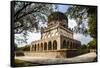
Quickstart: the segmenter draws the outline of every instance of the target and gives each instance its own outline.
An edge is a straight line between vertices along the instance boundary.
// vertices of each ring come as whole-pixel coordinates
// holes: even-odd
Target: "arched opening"
[[[41,51],[43,51],[43,43],[41,43]]]
[[[68,50],[70,48],[69,44],[69,41],[67,41],[67,46]]]
[[[71,41],[70,46],[71,50],[73,47],[73,43]]]
[[[64,39],[63,44],[61,48],[63,49],[66,48],[66,40],[65,41]]]
[[[44,46],[44,50],[47,50],[47,43],[45,41]]]
[[[36,44],[36,52],[38,48],[38,44]]]
[[[48,50],[52,50],[52,44],[50,40],[48,43]]]
[[[57,48],[57,41],[55,39],[53,42],[53,50],[56,50]]]
[[[36,51],[36,43],[34,46],[34,51]]]
[[[73,41],[73,47],[75,50],[76,46],[75,43]]]
[[[39,51],[39,42],[38,44],[37,51]]]
[[[77,49],[77,45],[78,44],[74,43],[76,49]]]
[[[32,52],[34,49],[34,45],[32,45]]]

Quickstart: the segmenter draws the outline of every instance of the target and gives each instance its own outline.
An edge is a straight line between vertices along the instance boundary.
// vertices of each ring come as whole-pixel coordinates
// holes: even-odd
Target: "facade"
[[[80,47],[81,43],[81,42],[74,39],[73,38],[73,31],[69,28],[68,27],[68,18],[63,13],[59,12],[55,12],[51,13],[48,17],[48,26],[44,29],[41,30],[41,39],[36,41],[34,41],[30,44],[32,44],[30,48],[30,52],[39,53],[45,53],[43,54],[48,53],[47,55],[49,55],[50,52],[53,52],[51,53],[56,52],[66,52],[67,56],[68,55],[66,51],[67,49],[67,51],[69,50],[73,50],[77,49],[76,50]]]

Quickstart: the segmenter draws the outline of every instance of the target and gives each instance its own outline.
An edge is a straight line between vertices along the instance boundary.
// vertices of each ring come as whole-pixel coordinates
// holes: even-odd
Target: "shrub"
[[[14,53],[16,54],[14,55],[19,56],[24,56],[24,53],[21,51],[19,51]]]

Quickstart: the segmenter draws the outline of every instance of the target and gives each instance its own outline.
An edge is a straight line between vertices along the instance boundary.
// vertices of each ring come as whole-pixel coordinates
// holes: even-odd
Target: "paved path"
[[[21,57],[15,57],[15,59],[23,60],[26,61],[39,64],[49,64],[62,63],[69,63],[82,62],[89,62],[94,61],[94,60],[96,57],[96,53],[95,54],[94,52],[85,54],[72,58],[54,58],[40,57],[31,57],[27,56]]]

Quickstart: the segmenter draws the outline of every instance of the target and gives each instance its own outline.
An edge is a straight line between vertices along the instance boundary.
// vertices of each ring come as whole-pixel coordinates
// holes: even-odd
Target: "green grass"
[[[16,67],[20,67],[29,66],[40,65],[38,64],[29,62],[21,60],[15,59],[15,64],[14,62],[15,66]]]
[[[26,66],[27,62],[21,60],[15,59],[15,66]]]

